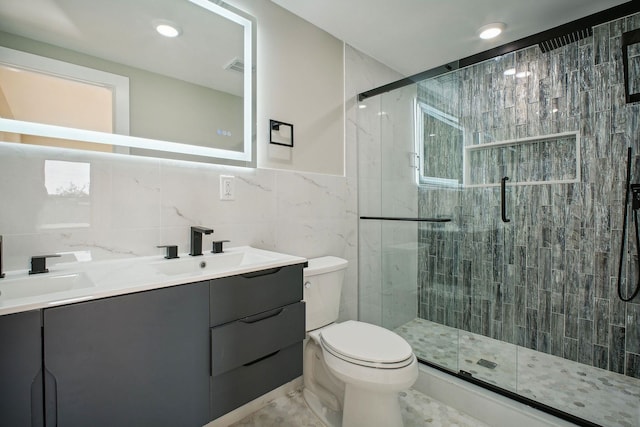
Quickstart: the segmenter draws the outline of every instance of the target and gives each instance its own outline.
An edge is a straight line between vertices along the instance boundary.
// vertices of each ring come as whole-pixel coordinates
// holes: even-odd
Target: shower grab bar
[[[439,223],[452,221],[451,218],[419,218],[397,217],[377,217],[361,216],[360,219],[367,220],[378,220],[399,221],[403,221],[426,222],[434,222]]]
[[[507,223],[511,221],[510,219],[506,218],[506,182],[510,178],[506,176],[501,179],[501,218],[504,223]]]

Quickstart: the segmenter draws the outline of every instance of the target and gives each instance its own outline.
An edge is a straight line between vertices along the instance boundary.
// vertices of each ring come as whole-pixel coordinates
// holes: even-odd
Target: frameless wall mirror
[[[640,29],[623,33],[621,41],[623,57],[623,64],[625,93],[626,103],[632,103],[640,101]]]
[[[3,0],[0,6],[0,141],[33,144],[240,165],[253,165],[254,137],[254,25],[251,17],[217,0],[111,0],[107,2],[95,0]]]

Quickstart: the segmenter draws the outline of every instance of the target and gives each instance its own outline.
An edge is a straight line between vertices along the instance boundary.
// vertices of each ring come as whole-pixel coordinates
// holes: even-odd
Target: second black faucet
[[[197,226],[192,226],[190,236],[191,234],[190,243],[190,256],[197,256],[202,255],[202,235],[204,234],[208,235],[213,233],[214,230],[209,228]]]

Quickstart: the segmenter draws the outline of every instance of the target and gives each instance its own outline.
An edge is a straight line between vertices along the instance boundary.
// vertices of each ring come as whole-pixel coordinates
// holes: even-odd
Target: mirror
[[[0,6],[0,137],[2,141],[65,147],[219,163],[246,165],[252,161],[254,126],[253,25],[252,18],[218,0],[111,0],[107,2],[92,0],[3,0]],[[176,28],[178,37],[163,37],[155,29],[160,24],[169,24]]]

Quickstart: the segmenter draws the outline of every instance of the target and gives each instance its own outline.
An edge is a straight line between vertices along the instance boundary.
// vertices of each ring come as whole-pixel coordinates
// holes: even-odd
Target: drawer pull
[[[281,351],[279,350],[259,358],[253,361],[247,363],[243,365],[243,366],[247,367],[257,363],[274,356]]]
[[[258,322],[262,320],[280,315],[285,309],[281,307],[276,309],[250,316],[240,319],[241,322],[249,324]]]
[[[283,267],[278,267],[270,269],[269,269],[253,272],[242,274],[241,276],[245,278],[253,278],[262,276],[271,275],[279,272],[282,268]]]

